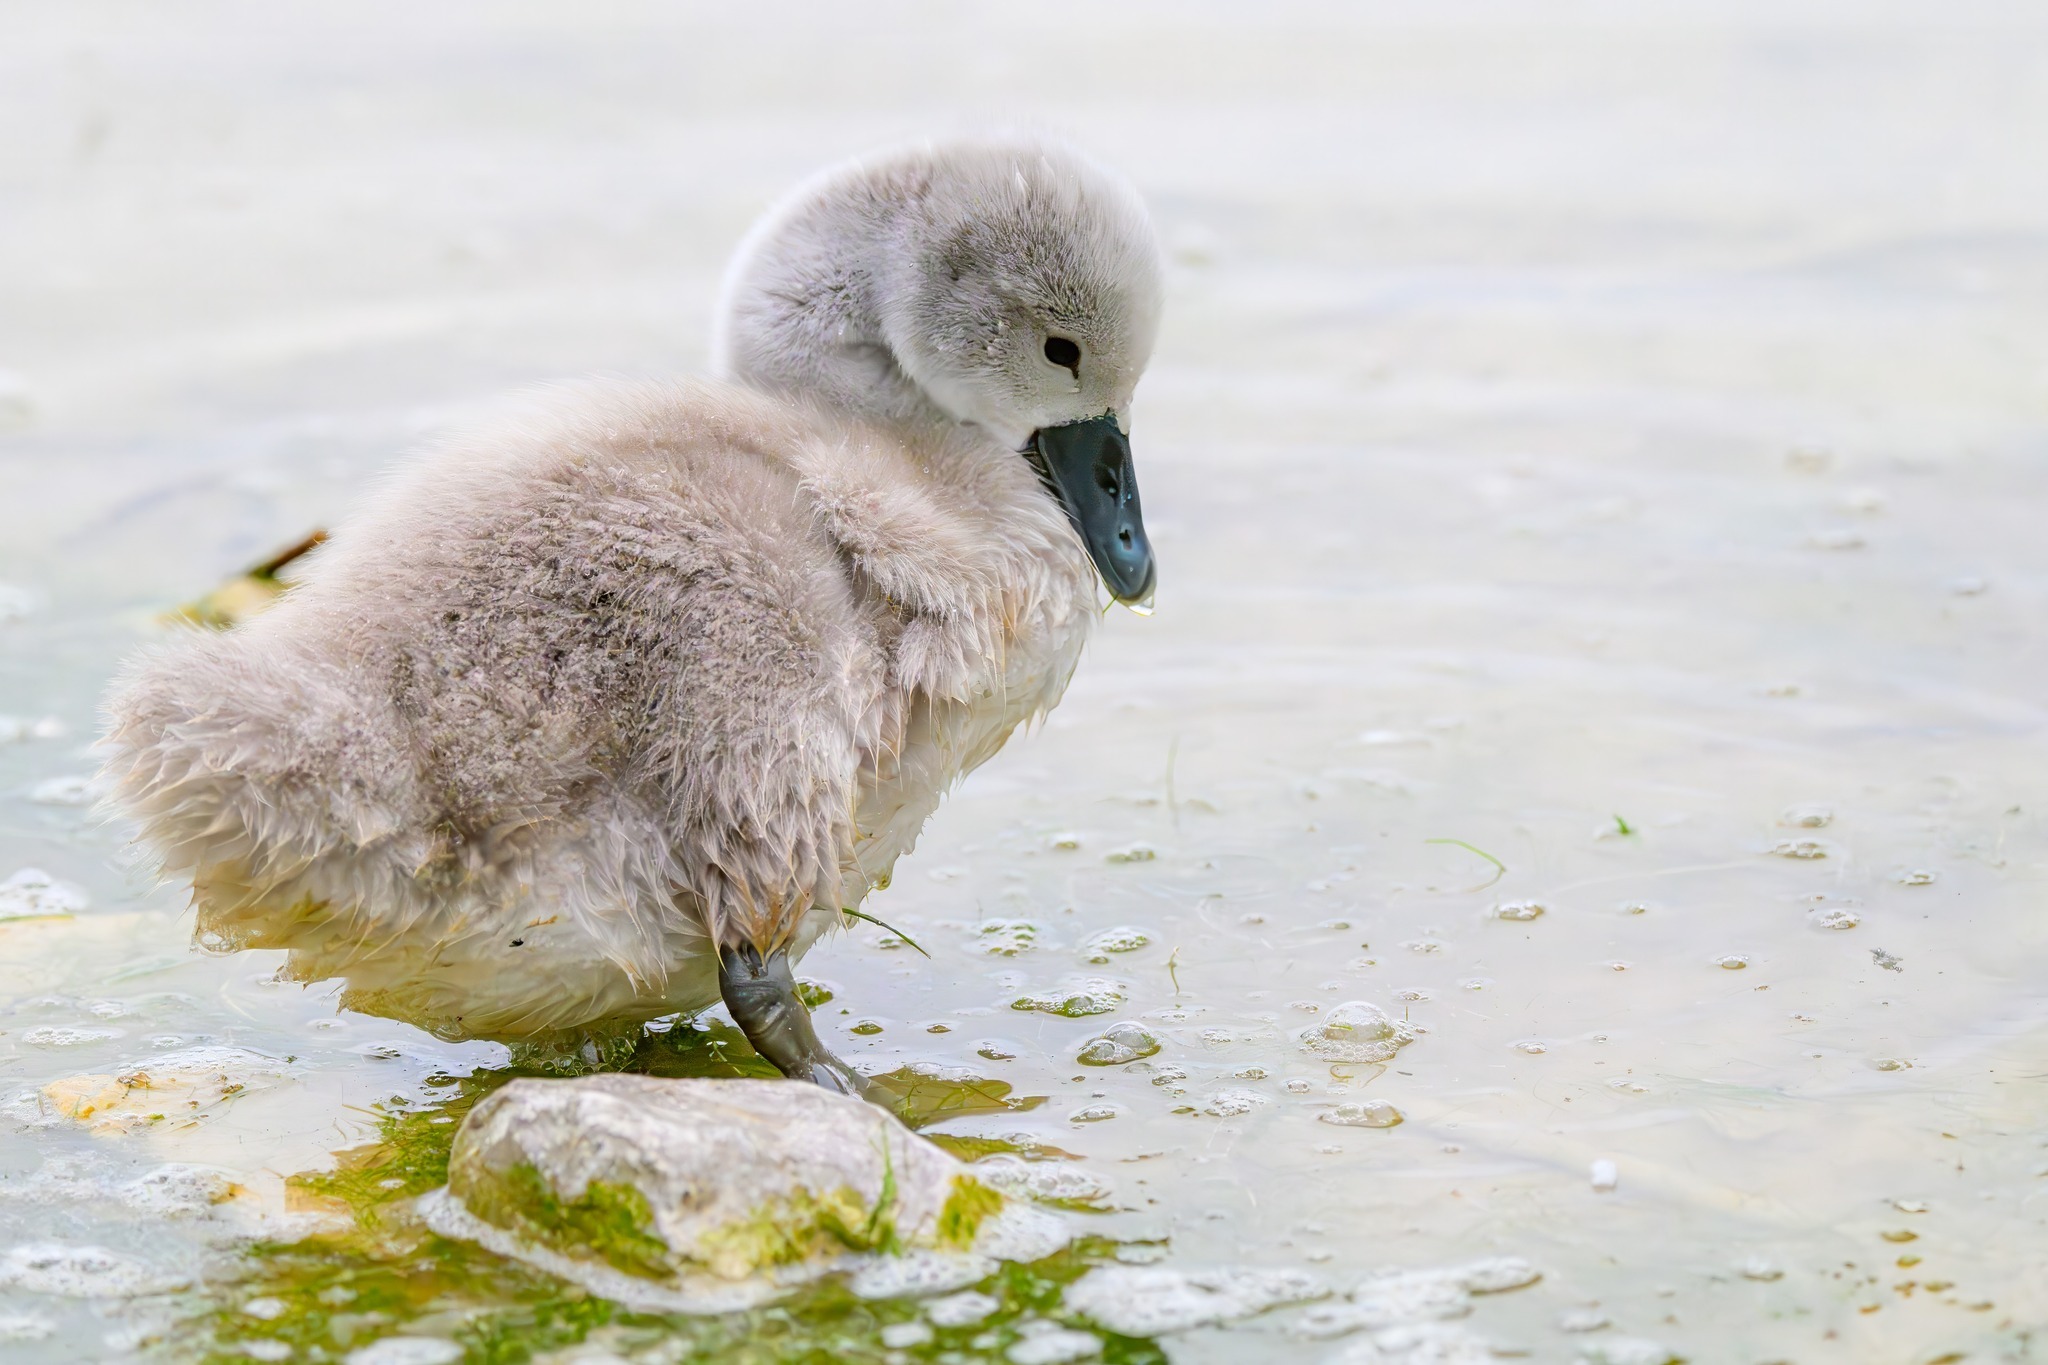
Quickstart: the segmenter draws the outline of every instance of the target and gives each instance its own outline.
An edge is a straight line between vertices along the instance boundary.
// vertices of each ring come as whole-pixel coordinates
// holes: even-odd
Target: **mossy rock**
[[[1066,1236],[1043,1211],[1015,1207],[960,1162],[874,1105],[788,1081],[710,1081],[611,1074],[568,1080],[519,1080],[477,1104],[456,1137],[449,1167],[449,1195],[486,1241],[523,1247],[552,1268],[587,1267],[615,1286],[624,1281],[701,1296],[706,1284],[774,1289],[890,1256],[959,1257],[963,1275],[1007,1254],[1043,1255]]]

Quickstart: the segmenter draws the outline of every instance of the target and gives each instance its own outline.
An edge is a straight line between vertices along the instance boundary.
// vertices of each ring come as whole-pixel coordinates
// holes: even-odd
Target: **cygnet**
[[[1125,182],[1060,144],[988,139],[930,146],[854,162],[805,186],[751,232],[731,270],[718,324],[716,381],[601,383],[556,390],[502,424],[449,440],[393,477],[308,560],[302,583],[271,610],[229,633],[190,633],[142,652],[110,691],[104,749],[112,791],[167,875],[190,879],[202,947],[288,949],[291,977],[344,980],[346,1008],[418,1023],[445,1038],[554,1039],[724,1002],[759,1052],[787,1075],[862,1094],[868,1082],[818,1041],[792,975],[792,963],[888,877],[948,788],[1061,698],[1101,598],[1148,606],[1156,578],[1128,442],[1131,398],[1152,350],[1162,297],[1159,251],[1142,202]]]

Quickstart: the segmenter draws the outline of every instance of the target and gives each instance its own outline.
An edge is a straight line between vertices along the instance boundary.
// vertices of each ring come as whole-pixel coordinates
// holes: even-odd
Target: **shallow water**
[[[393,1334],[462,1339],[478,1360],[598,1334],[617,1353],[740,1350],[932,1355],[916,1305],[807,1298],[771,1322],[628,1323],[508,1265],[406,1232],[398,1202],[433,1185],[450,1119],[512,1059],[335,1009],[327,992],[270,984],[276,955],[195,956],[175,891],[149,888],[81,800],[96,694],[160,611],[338,513],[395,451],[553,376],[699,369],[719,269],[745,223],[791,181],[842,153],[994,114],[1048,120],[1133,172],[1154,201],[1173,254],[1171,314],[1134,437],[1163,578],[1156,616],[1111,615],[1062,708],[963,786],[870,909],[916,938],[931,963],[866,925],[806,959],[834,1045],[870,1068],[959,1067],[1013,1089],[927,1131],[1013,1140],[1111,1189],[1092,1251],[1004,1288],[985,1353],[1051,1336],[1062,1284],[1094,1264],[1309,1272],[1346,1291],[1373,1274],[1523,1257],[1541,1281],[1480,1298],[1399,1282],[1463,1322],[1382,1333],[1383,1359],[1468,1359],[1479,1341],[1555,1360],[1835,1361],[2043,1358],[2048,1327],[2048,930],[2041,507],[2048,465],[2048,29],[2028,6],[1735,5],[1575,7],[1536,27],[1509,6],[1271,8],[1034,10],[1015,27],[907,6],[874,31],[814,11],[356,6],[250,24],[239,9],[12,10],[0,56],[0,585],[0,791],[0,883],[0,916],[0,948],[0,1342],[23,1361],[199,1354],[203,1341],[287,1341],[308,1360]],[[1360,1349],[1329,1302],[1105,1347],[1116,1359],[1317,1360]],[[684,1032],[645,1044],[634,1065],[701,1075],[736,1066],[727,1034]],[[1160,1048],[1122,1066],[1076,1060],[1125,1020]],[[1401,1026],[1310,1034],[1355,1000]],[[249,1257],[251,1240],[328,1239]]]

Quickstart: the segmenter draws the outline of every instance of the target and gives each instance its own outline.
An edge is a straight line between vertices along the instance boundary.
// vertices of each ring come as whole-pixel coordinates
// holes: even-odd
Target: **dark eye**
[[[1052,336],[1045,341],[1043,350],[1047,360],[1056,365],[1074,372],[1078,379],[1078,367],[1081,356],[1080,346],[1068,338]]]

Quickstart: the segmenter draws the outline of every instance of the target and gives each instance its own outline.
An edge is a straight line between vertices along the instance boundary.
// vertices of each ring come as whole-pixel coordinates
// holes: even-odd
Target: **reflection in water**
[[[1040,1333],[1060,1311],[1061,1290],[1097,1265],[1114,1263],[1118,1246],[1090,1237],[1041,1262],[1007,1267],[966,1293],[987,1298],[973,1313],[933,1316],[911,1301],[863,1298],[838,1279],[800,1289],[772,1307],[707,1317],[636,1313],[481,1248],[429,1232],[410,1212],[410,1200],[445,1183],[451,1142],[459,1122],[479,1099],[517,1076],[589,1074],[591,1064],[561,1053],[508,1068],[423,1078],[432,1101],[384,1106],[375,1141],[337,1153],[333,1169],[293,1176],[286,1183],[294,1202],[336,1215],[321,1233],[292,1240],[259,1242],[223,1266],[203,1294],[182,1299],[164,1338],[172,1352],[186,1357],[323,1360],[391,1336],[455,1341],[471,1360],[525,1360],[557,1347],[593,1341],[626,1360],[668,1362],[689,1359],[777,1362],[817,1359],[865,1361],[994,1357]],[[671,1077],[778,1076],[731,1026],[712,1024],[651,1034],[609,1068]],[[913,1124],[953,1115],[1002,1111],[1006,1085],[901,1072],[881,1080]],[[1137,1337],[1094,1337],[1103,1359],[1135,1364],[1165,1360],[1158,1347]],[[1019,1149],[1002,1139],[964,1139],[955,1151],[978,1158]]]

